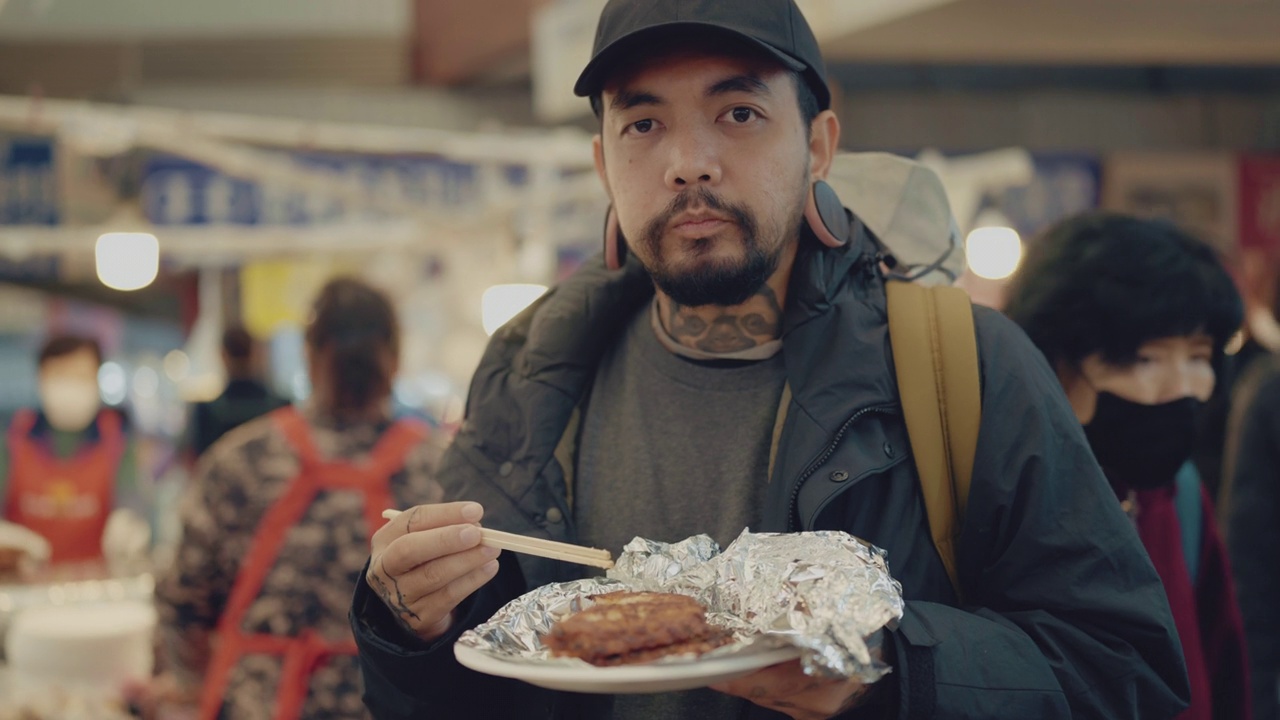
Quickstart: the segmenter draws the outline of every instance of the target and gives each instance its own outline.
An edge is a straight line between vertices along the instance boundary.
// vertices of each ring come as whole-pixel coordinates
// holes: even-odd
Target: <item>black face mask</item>
[[[1099,463],[1113,482],[1120,482],[1134,489],[1150,489],[1171,484],[1178,470],[1190,457],[1196,435],[1197,415],[1201,403],[1193,396],[1158,405],[1148,405],[1129,401],[1107,392],[1099,392],[1094,419],[1084,427],[1085,433]]]

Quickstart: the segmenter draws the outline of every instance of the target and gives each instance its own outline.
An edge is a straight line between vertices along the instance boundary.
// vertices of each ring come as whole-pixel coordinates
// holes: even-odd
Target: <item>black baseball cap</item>
[[[620,59],[659,36],[675,31],[697,34],[702,32],[737,38],[775,58],[785,66],[801,74],[814,92],[821,110],[830,109],[831,98],[819,46],[806,20],[793,0],[609,0],[602,12],[595,37],[592,58],[579,77],[574,88],[576,96],[589,97],[600,93]]]

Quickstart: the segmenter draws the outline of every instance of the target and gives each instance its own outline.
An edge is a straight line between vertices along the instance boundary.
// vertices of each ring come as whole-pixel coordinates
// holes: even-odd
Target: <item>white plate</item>
[[[800,649],[793,647],[779,648],[756,653],[670,663],[598,667],[585,664],[504,659],[469,647],[454,644],[456,659],[464,666],[486,674],[517,679],[545,688],[585,693],[634,694],[676,691],[703,687],[736,678],[772,665],[800,658]]]

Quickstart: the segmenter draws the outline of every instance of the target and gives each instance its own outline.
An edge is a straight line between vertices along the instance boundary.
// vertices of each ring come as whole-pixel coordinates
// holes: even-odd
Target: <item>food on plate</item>
[[[591,596],[592,605],[559,621],[541,639],[555,657],[577,657],[599,667],[650,662],[667,656],[689,654],[699,655],[732,641],[732,633],[708,623],[703,605],[691,597],[670,593],[619,591]]]

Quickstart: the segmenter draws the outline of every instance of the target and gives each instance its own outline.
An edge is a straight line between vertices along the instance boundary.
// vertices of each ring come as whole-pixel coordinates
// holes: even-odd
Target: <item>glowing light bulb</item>
[[[148,286],[157,278],[159,267],[159,245],[156,236],[146,233],[123,232],[104,234],[98,238],[95,248],[96,267],[98,278],[107,287],[123,291],[139,290]]]
[[[1021,261],[1023,253],[1021,238],[1012,227],[985,226],[976,228],[966,237],[966,257],[970,270],[979,277],[992,280],[1000,280],[1010,277],[1017,269]]]

